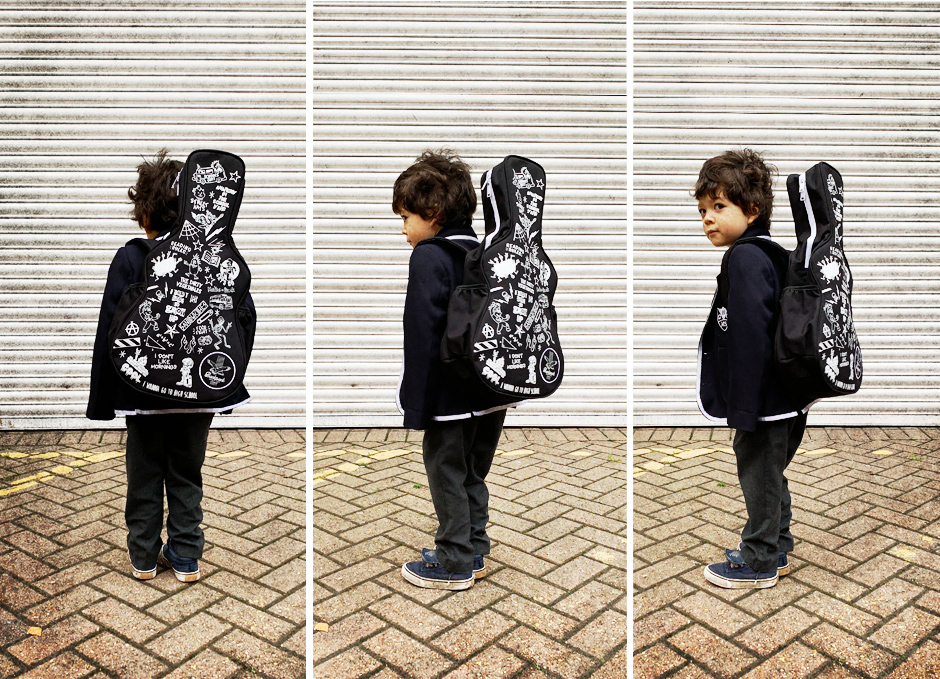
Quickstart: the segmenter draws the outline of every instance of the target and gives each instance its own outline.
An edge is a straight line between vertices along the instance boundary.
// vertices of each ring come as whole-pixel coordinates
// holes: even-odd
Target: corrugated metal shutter
[[[626,411],[626,20],[623,2],[576,3],[545,1],[391,5],[383,2],[314,3],[314,300],[314,426],[401,426],[395,402],[401,359],[401,318],[410,252],[390,207],[393,180],[426,148],[448,147],[458,151],[478,175],[510,153],[531,157],[543,165],[548,175],[543,240],[560,276],[556,301],[566,364],[564,384],[551,398],[520,408],[506,421],[513,424],[623,425]],[[478,209],[476,227],[482,232],[482,209]]]
[[[91,351],[107,269],[116,248],[141,233],[128,214],[127,188],[136,181],[136,165],[164,145],[179,160],[198,148],[220,148],[243,156],[247,166],[246,192],[234,236],[252,270],[252,289],[260,315],[256,345],[246,381],[255,401],[230,418],[217,418],[217,426],[304,426],[304,392],[305,4],[301,1],[265,3],[264,11],[254,11],[258,3],[241,1],[167,6],[156,2],[88,2],[73,10],[54,0],[29,0],[0,11],[5,36],[0,44],[0,205],[0,426],[28,428],[101,427],[84,419]]]
[[[785,186],[786,174],[802,171],[818,160],[829,160],[844,176],[846,252],[855,278],[853,309],[865,361],[865,380],[860,393],[815,405],[811,424],[922,424],[939,422],[937,381],[940,370],[940,328],[935,310],[940,306],[940,166],[937,162],[940,67],[936,49],[940,31],[940,13],[935,2],[725,3],[719,8],[682,2],[637,2],[634,6],[635,66],[635,401],[636,425],[705,425],[695,406],[696,347],[710,304],[721,255],[704,238],[689,191],[704,160],[727,149],[747,146],[763,152],[780,169],[773,231],[784,246],[792,248],[795,241]]]

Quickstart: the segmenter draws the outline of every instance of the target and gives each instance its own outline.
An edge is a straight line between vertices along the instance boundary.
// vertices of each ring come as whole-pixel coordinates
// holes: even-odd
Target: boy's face
[[[723,192],[719,192],[715,198],[704,196],[698,201],[698,209],[702,219],[704,232],[711,243],[717,247],[730,246],[742,235],[747,228],[757,217],[759,213],[745,214],[740,207],[731,202],[724,196]]]
[[[421,241],[435,236],[440,230],[436,218],[429,221],[418,215],[402,209],[400,215],[403,221],[402,233],[406,238],[409,245],[413,248]]]

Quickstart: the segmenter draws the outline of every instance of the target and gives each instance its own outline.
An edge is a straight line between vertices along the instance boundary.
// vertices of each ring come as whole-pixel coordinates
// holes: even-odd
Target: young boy
[[[204,537],[201,529],[202,467],[205,457],[208,432],[214,413],[228,411],[251,400],[243,384],[230,398],[209,407],[188,408],[178,403],[134,390],[120,378],[110,359],[108,334],[118,301],[125,287],[142,280],[148,247],[136,238],[118,249],[110,266],[100,311],[92,361],[90,391],[86,415],[91,420],[110,420],[117,416],[125,416],[127,429],[126,456],[127,490],[125,518],[128,529],[127,546],[133,577],[143,580],[155,578],[157,564],[172,569],[180,582],[192,582],[199,579],[198,559],[202,556]],[[149,240],[168,237],[178,217],[178,200],[174,186],[183,163],[166,158],[167,151],[162,149],[152,161],[145,161],[138,166],[138,181],[127,193],[133,204],[132,215]],[[164,546],[161,539],[164,485],[166,492],[168,515],[166,524],[168,540]],[[254,318],[254,307],[249,294],[246,305]]]
[[[726,562],[706,566],[705,579],[724,588],[763,588],[775,586],[778,576],[789,572],[788,554],[795,546],[790,532],[791,500],[784,474],[800,443],[805,429],[807,404],[799,402],[774,376],[773,342],[787,260],[770,255],[761,245],[744,239],[770,239],[773,169],[755,151],[728,151],[704,163],[694,190],[705,235],[715,247],[729,247],[724,257],[728,277],[720,276],[718,289],[699,346],[698,404],[705,417],[735,428],[733,447],[748,516],[738,549],[725,549]]]
[[[436,535],[436,549],[422,549],[422,560],[403,564],[402,575],[408,581],[420,587],[454,590],[465,590],[486,573],[484,558],[491,548],[486,530],[489,494],[484,481],[492,463],[505,415],[505,406],[496,406],[480,386],[457,377],[440,359],[440,347],[446,324],[448,303],[452,292],[463,280],[464,253],[479,243],[471,224],[477,201],[468,166],[450,151],[426,152],[394,182],[392,209],[403,218],[402,233],[412,248],[404,313],[404,359],[398,401],[405,427],[424,430],[423,452],[429,487],[439,525]]]

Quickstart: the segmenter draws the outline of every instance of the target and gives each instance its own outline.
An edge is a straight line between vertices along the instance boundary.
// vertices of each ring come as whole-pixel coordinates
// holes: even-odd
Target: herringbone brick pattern
[[[328,630],[314,632],[312,656],[308,660],[314,677],[329,679],[373,678],[446,679],[621,679],[627,677],[626,504],[628,431],[621,429],[507,429],[487,481],[491,495],[489,574],[465,593],[416,588],[399,575],[402,563],[420,558],[420,548],[432,546],[437,523],[426,485],[419,433],[396,430],[323,430],[314,441],[312,501],[313,621]]]
[[[200,563],[202,580],[184,585],[162,568],[154,580],[137,582],[129,574],[123,513],[125,490],[123,431],[0,433],[0,678],[49,679],[170,677],[174,679],[286,679],[304,676],[305,632],[305,443],[302,431],[212,430],[204,470],[206,551]]]
[[[940,430],[919,428],[810,428],[787,474],[793,499],[796,546],[790,560],[795,569],[772,589],[754,591],[726,590],[707,583],[701,574],[705,565],[722,560],[724,548],[736,546],[746,516],[727,429],[639,429],[634,432],[634,678],[664,677],[773,679],[926,679],[940,674]]]

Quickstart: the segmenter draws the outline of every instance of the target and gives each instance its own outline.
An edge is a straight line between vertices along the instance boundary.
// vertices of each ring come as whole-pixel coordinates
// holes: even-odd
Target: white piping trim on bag
[[[502,410],[507,410],[525,404],[529,403],[531,399],[525,399],[525,400],[497,406],[488,409],[455,415],[450,415],[434,416],[432,420],[442,422],[465,419],[473,417],[479,417]]]
[[[495,193],[492,188],[491,177],[492,169],[487,171],[482,189],[486,193],[490,200],[494,216],[494,220],[496,227],[493,231],[485,237],[483,244],[484,249],[488,249],[499,230],[499,223],[500,219],[498,207],[495,197]]]
[[[251,402],[251,397],[233,405],[210,408],[177,408],[146,410],[142,409],[128,410],[115,410],[115,416],[155,415],[168,414],[205,413],[214,413],[216,414],[232,410]]]
[[[807,244],[804,262],[804,268],[809,268],[813,244],[815,241],[817,227],[811,204],[806,186],[806,175],[805,172],[799,175],[799,187],[800,195],[806,209],[810,230],[810,237]]]

